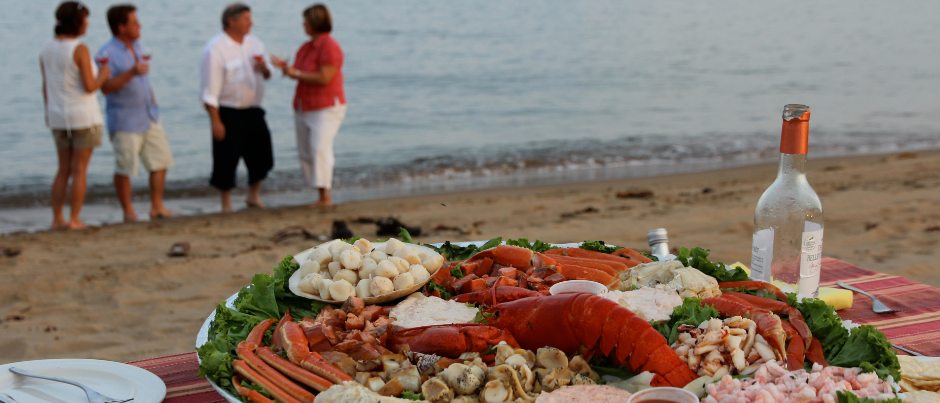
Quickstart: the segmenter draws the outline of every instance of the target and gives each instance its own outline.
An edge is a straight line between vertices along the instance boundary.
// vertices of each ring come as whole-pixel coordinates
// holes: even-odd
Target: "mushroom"
[[[482,403],[496,403],[511,402],[513,401],[512,392],[502,381],[494,379],[486,383],[482,392],[480,395]]]
[[[537,380],[538,380],[542,390],[552,391],[566,385],[570,384],[572,376],[572,374],[570,370],[566,368],[560,368],[548,369],[542,368],[535,370]]]
[[[454,393],[442,379],[435,377],[433,377],[424,382],[421,386],[422,393],[425,399],[432,403],[443,403],[450,402],[454,397]]]
[[[568,360],[566,355],[561,350],[551,347],[542,347],[544,348],[539,348],[536,354],[536,366],[540,368],[550,369],[565,368],[568,366]]]
[[[471,367],[460,363],[455,363],[446,368],[441,375],[448,385],[453,389],[456,394],[460,395],[471,394],[483,385],[484,377],[474,373],[475,367]]]
[[[592,369],[582,356],[577,355],[571,359],[567,367],[573,372],[577,374],[583,374],[587,376],[593,380],[601,380],[600,376]]]
[[[372,283],[370,289],[372,296],[377,297],[386,294],[390,293],[394,290],[394,286],[391,280],[385,277],[376,276],[372,278]]]
[[[347,269],[355,270],[360,268],[362,264],[362,255],[356,251],[347,249],[340,254],[339,262]]]

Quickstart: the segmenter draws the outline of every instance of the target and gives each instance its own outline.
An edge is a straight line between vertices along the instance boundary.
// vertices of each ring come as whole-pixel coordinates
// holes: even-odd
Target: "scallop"
[[[356,248],[358,248],[361,253],[368,253],[372,251],[373,247],[372,243],[369,240],[362,238],[358,240],[353,244]]]
[[[395,264],[388,260],[384,260],[379,262],[373,274],[377,276],[390,279],[396,277],[398,274],[398,269]]]
[[[341,264],[337,261],[334,261],[328,264],[328,270],[330,274],[331,278],[336,276],[336,273],[343,269]]]
[[[319,273],[311,273],[304,276],[298,284],[298,287],[300,291],[310,294],[319,294],[318,283],[324,277]]]
[[[384,252],[388,255],[393,255],[400,249],[406,246],[404,243],[394,238],[390,238],[386,244]]]
[[[395,291],[407,289],[413,286],[415,282],[414,278],[411,273],[403,273],[395,277],[393,282]]]
[[[355,296],[355,289],[352,284],[345,280],[337,280],[332,283],[329,287],[329,293],[332,300],[343,301],[347,299],[351,296]]]
[[[393,281],[385,277],[373,277],[371,280],[371,284],[370,291],[373,297],[377,297],[386,294],[391,293],[394,289]]]
[[[298,270],[300,272],[299,276],[303,277],[307,276],[307,275],[320,272],[320,265],[317,261],[309,260],[301,264]]]
[[[429,273],[434,273],[443,266],[444,261],[444,257],[439,254],[434,254],[425,259],[421,261],[421,264],[427,269]]]
[[[361,254],[358,249],[354,246],[344,242],[341,245],[334,248],[331,245],[331,250],[332,258],[334,262],[340,262],[340,257],[343,252],[347,250],[351,250],[357,253]]]
[[[384,251],[377,250],[373,250],[370,255],[374,261],[379,262],[388,259],[388,255],[383,252]]]
[[[329,279],[321,279],[318,286],[320,298],[324,300],[331,300],[331,295],[329,289],[333,282],[333,280]]]
[[[416,250],[411,247],[402,247],[392,255],[395,257],[398,257],[405,260],[410,264],[420,264],[421,261]]]
[[[357,297],[362,298],[368,298],[372,296],[371,289],[371,279],[367,278],[365,279],[361,279],[356,286],[356,293]]]
[[[425,281],[430,278],[430,274],[424,266],[420,265],[412,265],[409,269],[409,273],[413,276],[416,283],[421,283]]]
[[[370,277],[374,272],[377,267],[377,262],[371,258],[364,258],[362,261],[362,265],[358,272],[360,279],[365,279]]]
[[[409,272],[410,265],[407,260],[395,256],[391,256],[393,257],[389,257],[388,261],[394,264],[397,269],[399,274]]]
[[[359,278],[358,274],[351,270],[347,269],[343,269],[338,272],[333,278],[334,281],[345,280],[351,284],[355,284],[358,282]]]
[[[318,247],[309,255],[308,261],[314,261],[318,263],[322,266],[327,264],[332,261],[332,255],[330,252],[328,247]]]
[[[347,269],[355,270],[360,268],[362,264],[362,255],[355,250],[347,249],[340,254],[339,262]]]

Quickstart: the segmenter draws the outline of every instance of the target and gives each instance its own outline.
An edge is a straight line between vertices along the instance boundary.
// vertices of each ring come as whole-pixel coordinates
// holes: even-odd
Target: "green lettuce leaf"
[[[442,299],[446,300],[451,298],[454,296],[447,289],[439,284],[432,280],[428,283],[428,287],[431,292],[435,291],[439,291]]]
[[[834,308],[821,300],[812,298],[805,298],[800,302],[796,302],[795,296],[791,296],[788,302],[799,310],[802,314],[807,325],[815,338],[818,338],[823,348],[823,352],[827,362],[833,358],[839,351],[845,343],[848,338],[849,332],[842,326],[841,319],[835,312]]]
[[[742,268],[736,268],[730,271],[722,262],[714,263],[707,259],[710,250],[696,247],[690,250],[681,246],[678,250],[679,254],[676,259],[685,266],[697,269],[707,275],[714,277],[718,282],[739,281],[746,281],[750,279],[747,274]]]
[[[889,374],[896,380],[900,380],[900,365],[896,354],[891,348],[891,344],[884,334],[870,325],[863,325],[857,328],[852,329],[844,345],[833,357],[826,357],[828,363],[833,366],[848,367],[861,367],[866,370],[875,372],[880,378],[885,379]]]
[[[587,250],[610,254],[620,248],[606,245],[604,241],[586,240],[580,244],[579,248]]]
[[[897,397],[891,399],[881,400],[876,400],[868,397],[860,398],[856,395],[850,391],[837,391],[837,403],[842,403],[902,403],[901,399]]]
[[[402,242],[411,244],[415,244],[415,243],[408,230],[403,227],[400,227],[399,237],[400,237]]]
[[[447,261],[461,261],[467,259],[480,251],[495,247],[502,243],[502,237],[498,237],[488,241],[481,246],[470,245],[465,247],[459,246],[446,241],[439,248],[431,245],[424,245],[444,255]]]
[[[667,339],[667,344],[671,345],[677,341],[678,335],[678,327],[684,324],[698,326],[703,322],[710,319],[719,317],[720,313],[713,307],[709,305],[701,306],[701,299],[693,297],[684,300],[682,305],[675,307],[669,321],[664,323],[650,323],[654,328]]]
[[[410,391],[404,391],[401,396],[402,399],[417,401],[425,400],[424,399],[423,394]]]
[[[543,252],[547,250],[555,248],[553,245],[544,242],[540,240],[536,240],[531,244],[527,238],[520,238],[518,239],[509,239],[505,241],[506,245],[517,246],[525,248],[532,250],[536,252]]]

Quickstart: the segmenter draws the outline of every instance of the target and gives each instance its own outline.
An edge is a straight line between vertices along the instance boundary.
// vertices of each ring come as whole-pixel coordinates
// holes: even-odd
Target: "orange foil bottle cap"
[[[786,154],[807,154],[808,146],[808,125],[811,113],[808,106],[797,104],[789,104],[784,107],[783,116],[783,122],[780,147],[780,152]]]

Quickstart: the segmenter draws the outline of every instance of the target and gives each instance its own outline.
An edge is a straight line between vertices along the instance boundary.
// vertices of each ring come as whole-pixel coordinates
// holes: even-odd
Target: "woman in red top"
[[[333,141],[345,117],[346,105],[341,68],[343,63],[343,52],[336,40],[331,36],[332,22],[328,9],[323,4],[317,4],[304,10],[304,27],[311,40],[303,44],[297,53],[292,67],[284,61],[272,56],[272,63],[281,68],[284,74],[298,81],[293,102],[298,153],[306,182],[319,191],[319,200],[311,206],[328,206],[332,204],[330,193],[334,163]]]

